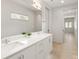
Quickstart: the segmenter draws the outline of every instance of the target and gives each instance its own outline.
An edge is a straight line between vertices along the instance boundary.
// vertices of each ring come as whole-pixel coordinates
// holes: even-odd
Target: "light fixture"
[[[64,3],[64,0],[61,0],[61,3]]]
[[[23,20],[29,20],[29,18],[30,17],[26,16],[19,14],[15,13],[11,13],[11,17],[12,19]]]
[[[41,10],[41,7],[40,0],[33,0],[33,2],[32,6],[37,9],[40,10]]]

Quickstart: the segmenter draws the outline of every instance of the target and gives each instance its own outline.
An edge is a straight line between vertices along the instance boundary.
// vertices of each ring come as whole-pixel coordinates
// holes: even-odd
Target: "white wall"
[[[52,32],[54,36],[52,37],[54,37],[54,41],[57,42],[61,43],[65,40],[63,40],[64,36],[64,18],[70,16],[75,16],[74,12],[75,13],[73,10],[75,10],[77,7],[77,5],[70,5],[68,6],[67,6],[55,8],[52,9],[52,21],[51,19],[52,25]],[[71,11],[71,12],[70,13],[70,11]]]
[[[49,29],[49,32],[52,32],[52,30],[51,30],[51,20],[52,20],[52,8],[45,1],[42,1],[42,30],[43,32],[48,32],[48,29]],[[49,10],[48,13],[47,12],[46,10],[48,9]],[[48,15],[48,17],[49,19],[48,20],[46,15]],[[48,8],[46,9],[46,8]],[[48,14],[48,13],[50,13]],[[48,23],[49,22],[49,23]]]
[[[19,4],[17,4],[13,2],[12,2],[9,0],[10,1],[6,0],[2,0],[1,5],[2,3],[1,7],[2,11],[1,9],[2,14],[1,12],[2,17],[1,15],[2,19],[1,17],[1,32],[2,38],[8,36],[16,34],[19,34],[23,32],[30,32],[34,31],[34,27],[35,25],[34,20],[35,22],[35,16],[33,11],[28,9],[25,7]],[[20,21],[11,19],[10,13],[11,14],[12,13],[16,13],[28,16],[29,18],[29,20],[27,21]]]
[[[41,31],[42,29],[42,16],[41,12],[36,12],[35,15],[35,19],[36,17],[35,22],[35,31]]]
[[[53,15],[52,20],[52,29],[53,37],[55,42],[63,42],[63,37],[62,39],[63,34],[64,24],[64,16],[63,11],[60,7],[60,10],[59,8],[57,9],[53,9],[52,17]]]

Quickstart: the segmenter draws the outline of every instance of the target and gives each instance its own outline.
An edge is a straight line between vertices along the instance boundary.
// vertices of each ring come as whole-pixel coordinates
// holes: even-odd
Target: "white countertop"
[[[49,36],[51,36],[51,34],[41,33],[39,34],[36,33],[32,34],[30,37],[26,38],[28,37],[23,37],[19,38],[17,42],[19,42],[23,43],[23,44],[13,49],[8,51],[8,50],[1,47],[1,58],[3,59],[12,55],[24,49],[25,48],[29,47],[34,44],[40,41]],[[13,39],[15,39],[14,37]],[[21,35],[20,34],[20,36],[21,36]]]

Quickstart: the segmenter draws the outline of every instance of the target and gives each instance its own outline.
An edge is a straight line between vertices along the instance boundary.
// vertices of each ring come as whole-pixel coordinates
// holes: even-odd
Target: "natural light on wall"
[[[65,28],[68,28],[68,22],[65,23]]]
[[[11,13],[11,18],[13,19],[24,20],[29,20],[28,16],[26,16],[19,14],[15,13]]]
[[[33,2],[32,6],[37,9],[40,10],[41,10],[41,1],[39,0],[33,0]]]

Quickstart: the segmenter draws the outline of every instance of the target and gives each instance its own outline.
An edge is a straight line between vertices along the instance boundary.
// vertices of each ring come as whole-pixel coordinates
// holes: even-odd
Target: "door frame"
[[[67,17],[65,18],[64,19],[64,31],[66,34],[65,27],[65,21],[67,18],[71,18],[69,19],[73,18],[73,24],[74,22],[75,17]],[[68,25],[69,25],[69,24],[68,23]],[[74,27],[74,24],[73,25]]]
[[[49,18],[50,20],[49,15],[50,14],[49,11],[50,11],[48,7],[45,7],[45,18],[47,22],[48,20],[47,24],[48,22],[47,27],[47,32],[49,33],[50,32],[49,27]],[[48,14],[48,19],[46,19],[46,9],[48,12],[47,16]]]

